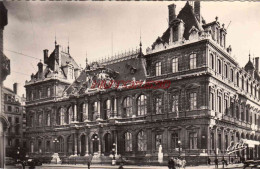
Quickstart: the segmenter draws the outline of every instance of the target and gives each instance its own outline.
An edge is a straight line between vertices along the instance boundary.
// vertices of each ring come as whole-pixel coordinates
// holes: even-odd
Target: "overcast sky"
[[[5,2],[5,5],[8,10],[8,24],[4,30],[4,52],[11,61],[11,73],[4,82],[5,86],[12,88],[12,83],[17,82],[24,86],[25,80],[29,80],[32,73],[36,73],[39,60],[43,58],[43,50],[48,48],[50,54],[54,49],[55,33],[56,31],[57,43],[66,48],[69,40],[70,48],[70,52],[73,58],[83,67],[85,66],[86,51],[89,60],[92,61],[112,54],[112,40],[114,54],[127,50],[136,48],[139,44],[140,30],[143,44],[143,51],[153,43],[157,37],[161,35],[167,29],[168,9],[168,4],[175,3],[177,6],[177,14],[186,2],[87,2],[19,2]],[[227,32],[227,46],[231,43],[233,51],[232,55],[236,57],[240,65],[244,66],[248,60],[249,51],[251,51],[251,56],[260,57],[260,24],[259,20],[260,16],[260,2],[201,2],[201,12],[206,22],[211,22],[218,16],[219,22],[229,26]],[[14,51],[38,58],[38,60],[11,52],[7,50]]]

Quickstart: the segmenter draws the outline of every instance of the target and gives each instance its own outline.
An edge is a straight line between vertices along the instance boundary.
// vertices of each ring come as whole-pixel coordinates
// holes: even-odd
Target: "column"
[[[113,117],[116,118],[117,118],[117,97],[114,97],[114,106]]]
[[[99,150],[98,148],[98,154],[101,155],[101,138],[99,136],[99,146],[98,144],[99,148],[98,146]]]
[[[88,135],[87,133],[85,138],[86,140],[85,139],[86,146],[85,144],[86,148],[85,156],[89,156],[89,144],[88,146],[89,143],[88,139],[89,141],[88,136]]]
[[[81,149],[82,151],[81,147],[81,143],[82,145],[81,140],[81,136],[79,134],[78,139],[78,143],[77,141],[78,145],[78,152],[79,156],[82,154]]]
[[[136,117],[138,113],[137,114],[138,109],[137,104],[136,98],[137,99],[134,94],[132,97],[132,115],[133,113],[132,117]]]
[[[74,103],[74,121],[77,121],[77,105],[78,104]]]
[[[64,139],[64,154],[67,155],[68,150],[67,152],[68,147],[67,149],[68,139],[67,140],[68,136],[65,136]]]
[[[115,155],[117,155],[117,148],[118,144],[117,139],[117,131],[114,131],[114,136],[115,150]]]
[[[84,103],[85,108],[85,112],[83,113],[85,113],[85,117],[84,121],[87,122],[89,121],[88,114],[89,113],[88,100],[85,100],[85,105]]]

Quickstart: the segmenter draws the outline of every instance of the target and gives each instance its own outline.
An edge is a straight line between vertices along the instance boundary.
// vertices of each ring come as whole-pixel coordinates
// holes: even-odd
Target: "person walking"
[[[210,165],[211,164],[211,160],[208,156],[207,164]]]
[[[218,158],[216,158],[215,161],[215,168],[219,169],[218,168]]]
[[[184,157],[182,160],[182,168],[185,169],[186,165],[186,161]]]
[[[88,160],[87,166],[88,164],[88,169],[90,169],[90,162]]]

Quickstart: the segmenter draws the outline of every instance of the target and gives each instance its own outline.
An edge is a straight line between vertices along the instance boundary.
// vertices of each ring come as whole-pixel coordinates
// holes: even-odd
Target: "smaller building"
[[[25,120],[25,110],[24,106],[25,104],[25,100],[24,96],[19,96],[18,93],[20,93],[20,87],[18,83],[14,83],[13,86],[13,90],[10,89],[6,87],[3,88],[3,92],[4,106],[4,110],[5,116],[7,119],[10,125],[6,133],[6,156],[9,157],[13,157],[15,158],[20,154],[21,155],[23,151],[26,147],[26,142],[27,141],[23,140],[24,125],[26,121]],[[19,154],[18,153],[18,148],[19,150]]]

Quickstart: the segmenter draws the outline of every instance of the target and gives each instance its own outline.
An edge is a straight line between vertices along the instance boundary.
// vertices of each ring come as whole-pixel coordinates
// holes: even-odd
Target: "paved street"
[[[70,169],[87,168],[87,166],[85,165],[51,165],[45,164],[42,166],[37,166],[36,169],[62,169],[66,168]],[[168,169],[168,167],[166,166],[132,166],[128,165],[130,166],[124,166],[125,169]],[[94,165],[90,167],[92,168],[99,169],[117,169],[118,167],[118,166],[100,165]],[[187,166],[186,169],[213,169],[216,167],[213,165],[209,166],[203,165],[205,166]],[[241,169],[243,165],[241,164],[235,164],[231,165],[231,164],[224,168],[235,169]],[[7,169],[19,169],[22,167],[14,167],[8,166]],[[222,168],[222,166],[219,166],[219,168]],[[30,168],[28,167],[26,167],[26,169]],[[252,167],[248,167],[248,169],[250,168]]]

